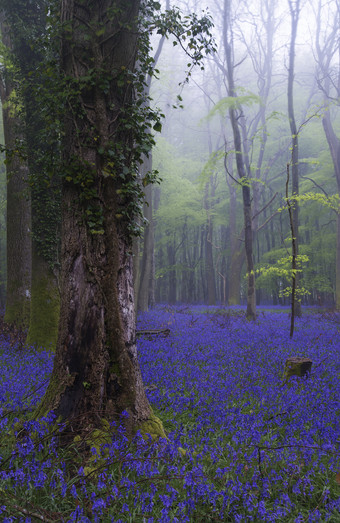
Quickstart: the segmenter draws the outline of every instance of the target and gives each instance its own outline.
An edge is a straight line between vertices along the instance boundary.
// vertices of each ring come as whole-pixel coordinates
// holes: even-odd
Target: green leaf
[[[153,127],[153,129],[157,132],[161,132],[162,130],[162,125],[159,121],[155,123]]]

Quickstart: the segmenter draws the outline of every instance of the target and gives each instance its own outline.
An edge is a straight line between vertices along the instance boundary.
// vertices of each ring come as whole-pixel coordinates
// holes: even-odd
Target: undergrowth
[[[155,412],[163,421],[169,439],[156,442],[146,441],[139,433],[132,442],[127,439],[121,425],[112,423],[111,438],[101,449],[89,448],[84,452],[84,442],[80,441],[58,446],[60,427],[52,414],[38,422],[24,420],[44,392],[51,369],[52,357],[48,352],[39,354],[14,345],[5,337],[1,338],[0,415],[0,520],[6,522],[61,521],[133,523],[172,522],[339,522],[340,496],[339,474],[340,416],[339,386],[340,364],[338,323],[332,317],[319,314],[308,314],[297,320],[295,337],[290,341],[288,313],[264,311],[256,322],[248,322],[240,314],[207,307],[161,307],[139,317],[139,329],[170,328],[170,335],[165,338],[150,336],[138,340],[139,357],[148,396]],[[306,356],[313,360],[312,373],[307,378],[293,378],[286,384],[282,378],[285,360],[292,356]]]

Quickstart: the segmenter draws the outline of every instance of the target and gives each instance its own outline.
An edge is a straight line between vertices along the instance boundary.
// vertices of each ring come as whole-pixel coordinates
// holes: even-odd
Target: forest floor
[[[173,307],[164,305],[139,316],[139,330],[170,329],[168,336],[144,335],[138,339],[139,359],[148,396],[155,413],[162,419],[168,438],[152,444],[138,435],[133,442],[127,440],[121,427],[113,427],[112,439],[99,456],[93,448],[89,468],[75,442],[61,449],[56,446],[58,426],[52,414],[41,421],[15,425],[38,402],[46,387],[53,364],[53,356],[47,351],[37,352],[24,346],[19,337],[0,328],[0,522],[61,521],[133,523],[178,522],[340,522],[340,316],[331,311],[323,313],[309,308],[297,321],[293,339],[289,338],[289,310],[280,308],[260,309],[256,322],[247,321],[241,308],[230,309],[202,306]],[[294,356],[308,357],[313,361],[311,373],[304,378],[292,377],[287,383],[282,379],[286,359]]]

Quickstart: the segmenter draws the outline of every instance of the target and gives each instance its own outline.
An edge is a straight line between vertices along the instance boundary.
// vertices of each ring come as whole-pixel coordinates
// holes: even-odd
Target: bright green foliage
[[[252,93],[251,93],[240,96],[231,96],[225,97],[218,101],[208,115],[207,118],[210,119],[217,115],[222,117],[226,117],[230,108],[235,110],[239,109],[243,106],[251,106],[254,104],[259,104],[261,101],[260,97]]]

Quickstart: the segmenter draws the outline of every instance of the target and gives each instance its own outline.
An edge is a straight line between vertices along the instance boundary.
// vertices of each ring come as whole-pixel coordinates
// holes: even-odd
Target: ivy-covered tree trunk
[[[138,163],[135,152],[138,135],[132,83],[138,40],[137,18],[139,10],[139,0],[85,0],[81,3],[62,0],[62,20],[65,26],[62,42],[62,68],[70,83],[75,86],[75,92],[70,94],[71,105],[66,115],[64,147],[65,176],[63,181],[62,208],[61,309],[58,340],[51,381],[37,413],[39,415],[53,408],[58,416],[68,419],[73,429],[78,432],[100,424],[101,418],[116,419],[125,411],[129,414],[125,422],[129,434],[142,424],[148,432],[162,433],[153,415],[144,390],[136,350],[132,255],[131,251],[132,243],[129,230],[131,216],[125,211],[134,207],[138,182],[136,171]]]
[[[22,129],[23,124],[16,112],[16,108],[11,105],[10,97],[13,92],[13,83],[8,72],[5,72],[0,81],[0,90],[2,106],[5,145],[8,151],[6,155],[7,191],[7,287],[5,317],[5,321],[19,328],[27,328],[29,323],[31,288],[31,239],[30,235],[31,223],[31,210],[30,193],[28,185],[28,168],[27,163],[16,151],[17,146],[16,142],[22,141],[23,137]],[[9,35],[9,28],[3,20],[1,26],[3,44],[10,52],[12,47]]]

